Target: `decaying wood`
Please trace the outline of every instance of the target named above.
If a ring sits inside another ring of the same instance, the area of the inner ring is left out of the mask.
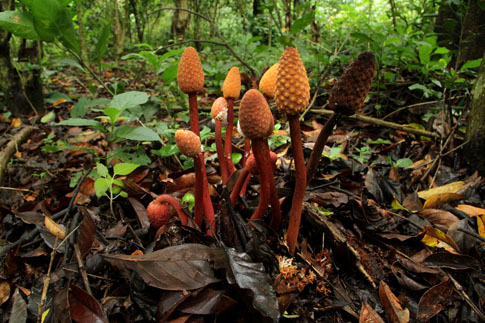
[[[2,183],[4,174],[8,163],[13,154],[17,151],[19,145],[23,143],[30,135],[34,128],[32,127],[26,127],[20,131],[16,134],[13,137],[2,151],[0,154],[0,184]]]

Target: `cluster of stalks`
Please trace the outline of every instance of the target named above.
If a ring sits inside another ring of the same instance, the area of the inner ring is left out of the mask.
[[[271,206],[271,228],[278,230],[281,223],[281,209],[278,197],[273,173],[276,156],[269,148],[268,139],[274,129],[274,119],[268,103],[273,98],[280,113],[287,117],[290,129],[291,145],[295,169],[295,181],[286,240],[290,254],[294,254],[296,247],[306,187],[313,179],[326,141],[341,116],[355,113],[362,106],[370,88],[375,68],[375,60],[372,52],[364,52],[353,62],[333,88],[329,100],[329,106],[335,112],[322,129],[318,137],[309,160],[305,166],[299,119],[309,102],[310,89],[306,71],[296,48],[291,47],[284,50],[279,62],[274,65],[262,76],[259,87],[260,91],[253,89],[248,90],[241,99],[239,110],[239,127],[245,138],[244,165],[230,195],[231,202],[235,207],[252,174],[259,174],[260,184],[260,197],[258,205],[251,217],[251,220],[263,219],[269,206]],[[201,148],[197,99],[197,93],[203,90],[204,76],[199,57],[194,48],[188,46],[180,60],[177,78],[180,89],[189,96],[190,130],[177,130],[175,137],[179,151],[189,157],[194,158],[195,178],[195,196],[194,223],[201,228],[205,226],[208,235],[213,236],[216,232],[216,223],[214,211],[209,192],[203,152]],[[223,96],[214,101],[211,113],[215,123],[215,141],[222,181],[224,185],[235,171],[235,167],[232,161],[232,134],[234,126],[234,101],[240,97],[241,83],[239,69],[235,66],[229,70],[222,89]],[[154,201],[158,205],[150,209],[160,209],[159,204],[168,203],[173,206],[184,225],[190,220],[181,209],[178,200],[162,195]],[[224,142],[222,140],[222,127],[227,124]]]

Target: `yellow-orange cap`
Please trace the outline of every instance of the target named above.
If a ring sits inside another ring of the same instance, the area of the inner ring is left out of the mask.
[[[289,48],[285,49],[280,59],[277,74],[275,92],[275,99],[276,105],[279,111],[287,115],[298,115],[302,113],[309,102],[310,94],[310,88],[305,68],[298,52],[293,46]]]
[[[227,115],[227,102],[225,98],[223,97],[218,97],[214,102],[211,109],[211,114],[212,118],[218,120],[222,121],[226,119]]]
[[[223,94],[224,98],[228,99],[229,98],[236,99],[239,97],[241,88],[241,78],[240,73],[238,67],[233,66],[229,71],[225,79],[222,89]]]
[[[201,143],[200,138],[196,134],[189,130],[177,130],[175,134],[175,138],[176,144],[180,152],[185,155],[189,157],[197,157],[201,150]]]
[[[259,88],[262,93],[267,97],[272,98],[274,98],[274,95],[276,83],[277,71],[279,64],[280,63],[277,63],[273,65],[264,73],[259,83]]]
[[[257,89],[249,89],[244,95],[240,103],[239,118],[240,127],[245,136],[251,139],[264,139],[268,137],[272,134],[274,126],[274,120],[267,102],[263,95]]]
[[[180,60],[178,68],[177,77],[178,85],[181,90],[185,93],[191,93],[198,92],[203,90],[204,80],[204,75],[201,63],[198,55],[196,51],[193,47],[189,46],[185,50]]]

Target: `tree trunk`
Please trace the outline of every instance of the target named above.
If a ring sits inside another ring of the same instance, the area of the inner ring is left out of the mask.
[[[44,104],[43,98],[42,85],[40,75],[40,70],[36,69],[27,69],[24,73],[24,78],[26,81],[25,88],[19,73],[13,65],[11,59],[11,51],[10,44],[11,34],[0,29],[0,90],[4,93],[2,102],[13,115],[18,116],[30,113],[34,106],[38,112],[42,112]],[[36,44],[31,48],[26,48],[26,42],[24,41],[22,55],[34,65],[38,65],[38,49]],[[6,10],[14,10],[14,1],[10,0],[0,0],[0,12]],[[22,60],[22,56],[18,59]]]
[[[118,0],[114,0],[112,1],[113,7],[113,16],[114,21],[112,25],[115,37],[115,53],[114,57],[117,65],[120,56],[121,56],[124,46],[124,42],[125,34],[121,21],[121,15],[120,10],[118,4]]]
[[[434,31],[438,36],[438,44],[452,50],[457,51],[457,55],[450,63],[451,66],[459,68],[466,61],[480,58],[485,48],[485,10],[481,9],[479,2],[480,0],[468,0],[456,5],[452,3],[449,4],[444,1],[441,2],[435,26]]]
[[[139,15],[142,15],[138,13],[135,0],[130,0],[131,10],[134,15],[135,19],[135,23],[137,32],[138,40],[141,43],[143,43],[144,29],[145,25],[142,22],[142,17]]]
[[[466,137],[469,142],[465,149],[465,157],[468,162],[470,167],[474,170],[478,170],[482,176],[485,175],[485,52],[484,52],[477,80],[473,89],[473,97],[471,109],[469,117]]]
[[[172,38],[177,39],[181,38],[183,39],[185,35],[186,30],[188,27],[190,16],[188,12],[181,10],[175,10],[172,17]],[[188,9],[188,0],[176,0],[174,5],[178,8],[183,8]]]

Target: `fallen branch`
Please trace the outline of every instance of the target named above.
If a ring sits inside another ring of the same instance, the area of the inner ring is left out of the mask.
[[[412,128],[408,126],[395,123],[376,118],[366,116],[358,114],[353,114],[355,115],[347,116],[343,117],[343,119],[358,121],[362,121],[368,123],[393,129],[400,130],[409,133],[421,136],[425,136],[433,138],[438,139],[440,138],[439,134],[431,132],[424,130]],[[311,111],[315,113],[321,113],[319,114],[330,116],[334,114],[334,112],[329,110],[323,109],[312,109]]]
[[[2,183],[4,174],[6,170],[8,162],[12,156],[17,150],[18,146],[24,142],[30,135],[34,128],[32,127],[25,127],[20,131],[16,134],[13,137],[2,151],[0,154],[0,184]]]

